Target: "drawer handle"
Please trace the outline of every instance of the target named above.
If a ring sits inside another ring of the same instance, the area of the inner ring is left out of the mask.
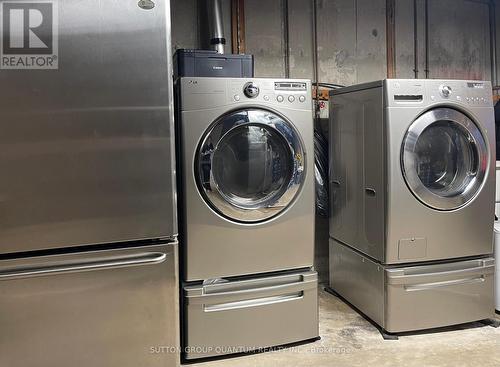
[[[413,285],[409,285],[404,287],[407,292],[416,291],[431,290],[437,288],[452,286],[457,285],[463,285],[468,284],[481,283],[485,281],[484,276],[481,277],[461,279],[448,281],[437,282],[422,284]]]
[[[470,268],[443,271],[425,272],[414,274],[405,274],[404,270],[399,270],[389,271],[387,277],[389,284],[407,284],[411,282],[415,284],[426,284],[433,283],[433,279],[441,277],[453,277],[461,279],[470,279],[473,277],[482,276],[493,273],[495,269],[494,263],[487,262],[489,264]],[[424,281],[429,278],[428,282]]]
[[[82,260],[76,263],[66,263],[51,264],[40,266],[19,266],[18,268],[2,272],[0,272],[0,280],[8,280],[21,278],[42,276],[73,272],[80,272],[107,269],[113,268],[134,266],[158,264],[165,261],[167,254],[153,252],[155,253],[144,253],[136,255],[123,256],[119,257],[111,257]]]
[[[274,304],[284,302],[302,299],[303,297],[303,292],[298,292],[300,293],[268,297],[246,300],[216,304],[208,305],[204,305],[204,312],[211,312],[224,311],[245,308],[261,306]]]
[[[187,304],[219,304],[233,302],[243,301],[251,299],[256,299],[268,297],[280,296],[317,288],[317,277],[311,280],[271,286],[246,289],[223,292],[192,295],[186,294]]]

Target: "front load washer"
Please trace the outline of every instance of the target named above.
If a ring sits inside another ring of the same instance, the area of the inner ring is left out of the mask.
[[[183,281],[185,358],[189,359],[244,351],[318,337],[316,288],[318,275],[312,270],[314,253],[314,182],[312,102],[310,80],[296,80],[219,78],[181,78],[176,82],[177,100],[178,168],[181,176],[179,204],[181,223],[180,233]]]
[[[332,287],[391,332],[407,331],[470,321],[489,317],[493,309],[492,275],[494,261],[491,257],[495,190],[495,135],[491,82],[447,80],[385,80],[336,90],[331,93],[331,150],[330,183],[331,191],[330,242],[330,280]],[[372,291],[361,296],[357,290],[360,286]],[[364,296],[374,291],[378,296],[370,299]]]

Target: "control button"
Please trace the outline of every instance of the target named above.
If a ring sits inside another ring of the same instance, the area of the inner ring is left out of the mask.
[[[282,102],[284,101],[284,97],[282,95],[278,95],[276,98],[277,101],[281,103]]]
[[[235,101],[239,101],[240,100],[240,96],[238,95],[234,95],[234,99]]]
[[[466,102],[470,103],[468,102],[470,102],[470,98],[468,97],[466,97]]]
[[[477,102],[479,102],[479,97],[476,97],[475,100]]]
[[[249,98],[254,98],[258,96],[260,91],[258,86],[256,85],[252,82],[247,82],[249,83],[246,83],[243,89],[245,96],[247,96]]]
[[[444,97],[447,98],[451,95],[452,91],[452,88],[449,86],[443,85],[439,87],[440,94]]]
[[[431,95],[430,99],[432,100],[430,101],[435,101],[436,97],[433,95]]]
[[[268,95],[264,95],[263,99],[266,101],[270,101],[268,100],[270,99]]]
[[[461,96],[458,96],[456,97],[457,101],[462,101],[462,100]]]
[[[305,102],[306,98],[304,95],[302,95],[299,97],[299,101],[301,102]]]
[[[288,98],[288,100],[291,104],[292,103],[295,101],[295,97],[292,95],[291,94]]]

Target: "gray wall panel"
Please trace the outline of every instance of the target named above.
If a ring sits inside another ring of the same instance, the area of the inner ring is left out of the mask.
[[[296,0],[289,0],[288,8],[289,20],[289,35],[290,57],[290,77],[295,78],[304,78],[313,79],[313,46],[312,15],[312,1]]]
[[[500,0],[495,0],[495,13],[496,33],[496,51],[497,61],[496,66],[497,76],[500,80],[500,66],[498,60],[500,56]],[[500,84],[500,82],[497,83]]]
[[[255,74],[259,77],[284,77],[283,27],[282,26],[282,4],[281,0],[246,0],[245,5],[246,31],[246,53],[255,55]]]
[[[395,34],[396,46],[396,76],[399,78],[414,78],[414,32],[414,1],[412,0],[396,0],[395,17],[395,26],[396,30]]]
[[[172,0],[171,3],[172,27],[172,45],[174,49],[183,48],[198,48],[200,43],[199,36],[199,29],[198,25],[199,21],[198,16],[197,0]]]
[[[386,17],[385,0],[357,0],[357,9],[356,34],[357,38],[356,47],[357,81],[359,83],[385,78],[387,71],[386,40]]]
[[[355,0],[318,0],[317,20],[318,34],[318,58],[319,80],[323,82],[333,82],[345,85],[355,84],[357,80],[356,71],[356,11]]]
[[[386,53],[385,0],[317,0],[318,56],[319,81],[350,85],[361,82],[384,78],[386,74]],[[488,5],[468,0],[429,0],[429,60],[430,78],[443,78],[489,79],[491,74],[490,65],[489,22]],[[281,77],[285,75],[285,47],[283,23],[283,0],[245,0],[247,53],[255,54],[256,77]],[[312,21],[312,0],[288,0],[289,45],[290,55],[290,77],[313,78]],[[204,13],[198,10],[198,0],[172,0],[173,22],[173,47],[196,48],[201,46],[206,37],[203,33]],[[413,0],[396,0],[396,77],[414,78],[414,31]],[[418,68],[420,78],[425,78],[425,33],[424,0],[417,0]],[[223,0],[223,6],[228,52],[231,44],[230,0]],[[500,24],[500,0],[495,0],[497,5],[497,24]]]
[[[488,5],[464,0],[440,0],[438,1],[429,1],[429,35],[430,39],[429,56],[429,62],[430,78],[480,79],[490,79],[490,50]]]
[[[385,27],[385,0],[318,0],[318,25],[319,75],[320,81],[347,85],[384,78],[386,74]]]

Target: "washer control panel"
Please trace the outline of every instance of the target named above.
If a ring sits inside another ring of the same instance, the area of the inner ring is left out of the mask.
[[[493,107],[491,82],[487,81],[444,80],[434,80],[430,79],[424,80],[399,79],[386,80],[388,104],[391,106],[426,105],[436,103],[455,103],[470,107]]]

